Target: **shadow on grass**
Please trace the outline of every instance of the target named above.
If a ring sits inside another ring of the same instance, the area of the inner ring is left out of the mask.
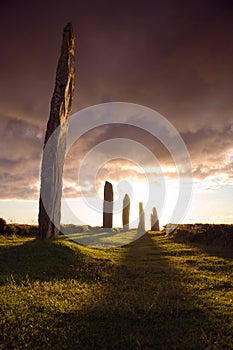
[[[209,319],[197,304],[181,282],[178,271],[171,267],[165,251],[155,244],[152,238],[153,234],[147,234],[123,249],[124,255],[117,273],[112,277],[111,281],[103,292],[101,301],[89,308],[86,315],[88,319],[88,328],[91,335],[89,339],[82,338],[80,345],[85,341],[87,348],[118,349],[205,349],[207,345],[204,336],[203,323],[209,323]]]
[[[213,245],[206,245],[198,243],[189,243],[190,246],[194,246],[198,248],[205,253],[206,253],[211,256],[213,256],[220,257],[220,258],[233,260],[233,252],[232,248],[221,247]]]

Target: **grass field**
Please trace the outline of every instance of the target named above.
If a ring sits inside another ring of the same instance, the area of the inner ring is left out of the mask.
[[[202,246],[188,245],[174,242],[160,233],[149,233],[124,248],[96,249],[79,245],[62,236],[55,240],[45,241],[37,241],[32,238],[0,237],[0,349],[168,349],[217,349],[233,349],[233,260],[229,251]]]

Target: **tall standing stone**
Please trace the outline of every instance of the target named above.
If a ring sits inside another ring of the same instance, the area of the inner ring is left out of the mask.
[[[75,73],[74,62],[75,38],[73,27],[69,22],[64,29],[60,57],[57,65],[55,86],[50,107],[50,113],[44,143],[44,147],[41,172],[41,183],[39,209],[39,238],[44,239],[59,234],[61,211],[62,182],[63,168],[65,156],[67,134],[68,134],[69,119],[74,91],[74,77]]]
[[[130,199],[128,195],[129,194],[125,194],[125,196],[123,200],[122,218],[123,228],[123,230],[128,231],[129,229],[129,223],[130,207]]]
[[[151,231],[159,231],[159,222],[156,208],[155,207],[152,209],[151,218]]]
[[[105,182],[104,191],[104,195],[103,214],[103,228],[112,228],[112,224],[113,208],[113,188],[111,183],[107,181]]]
[[[145,214],[143,208],[143,203],[141,202],[139,202],[139,217],[138,232],[145,232]]]

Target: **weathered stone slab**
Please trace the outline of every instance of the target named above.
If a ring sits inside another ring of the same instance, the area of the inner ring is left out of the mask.
[[[141,202],[139,202],[139,217],[138,232],[142,233],[145,232],[145,215],[143,207],[143,203]]]
[[[125,196],[123,200],[122,218],[123,228],[123,230],[128,231],[129,229],[129,223],[130,207],[130,199],[128,195],[129,194],[125,194]]]
[[[151,218],[151,231],[158,231],[160,230],[159,226],[159,222],[156,208],[155,207],[152,209]]]
[[[46,133],[44,143],[44,149],[42,161],[41,178],[41,184],[39,208],[39,238],[44,239],[59,234],[61,211],[62,181],[63,169],[66,147],[66,142],[69,123],[69,119],[74,91],[74,76],[75,72],[74,63],[75,37],[72,24],[68,23],[64,30],[61,51],[56,73],[56,77],[55,86],[51,102],[49,119],[47,125]],[[45,152],[46,145],[51,138],[53,134],[52,140],[49,144],[49,152]]]
[[[111,183],[107,181],[105,182],[104,191],[104,195],[103,214],[103,228],[112,228],[113,207],[113,188]]]

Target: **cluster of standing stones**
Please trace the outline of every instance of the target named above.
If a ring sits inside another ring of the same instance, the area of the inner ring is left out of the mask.
[[[114,196],[113,191],[113,187],[110,182],[106,181],[104,188],[104,193],[103,216],[103,228],[112,228],[113,218],[113,200]],[[122,216],[122,224],[124,232],[129,230],[130,204],[130,199],[128,195],[129,194],[125,194],[123,201]],[[145,215],[142,202],[139,202],[139,215],[138,232],[145,232]],[[157,214],[156,208],[153,208],[151,215],[151,231],[159,231],[159,222]]]
[[[39,224],[39,239],[46,239],[58,235],[60,228],[62,185],[62,179],[69,123],[72,101],[74,93],[74,85],[75,67],[74,63],[75,41],[75,35],[72,23],[68,23],[64,29],[61,50],[56,72],[55,86],[50,107],[50,113],[45,136],[41,170],[41,183],[39,205],[39,214],[38,218]],[[104,192],[103,225],[104,228],[112,228],[113,194],[112,184],[106,181]],[[123,228],[129,230],[130,199],[126,194],[123,203],[123,214],[122,212]],[[142,203],[139,203],[139,220],[138,231],[145,231],[145,216]],[[158,230],[159,226],[156,210],[154,207],[151,217],[151,229]],[[51,145],[48,153],[44,151],[50,139],[52,134],[52,147]],[[44,195],[46,198],[46,208],[45,205],[45,200]]]

